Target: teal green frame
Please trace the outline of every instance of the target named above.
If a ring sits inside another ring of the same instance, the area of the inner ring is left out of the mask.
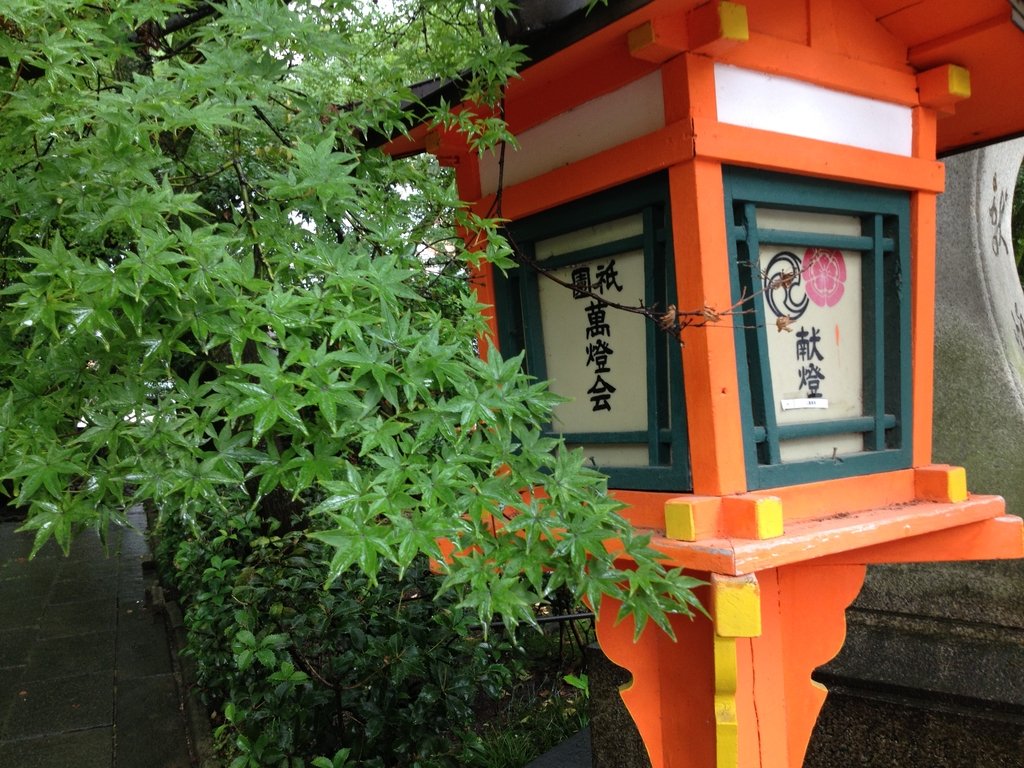
[[[748,488],[759,489],[908,468],[912,461],[912,412],[910,250],[910,202],[906,192],[726,167],[723,172],[727,234],[734,303],[753,295],[753,322],[737,322],[735,331]],[[761,242],[838,248],[862,252],[864,416],[796,425],[777,425],[767,351],[767,326],[760,294],[760,276],[756,264]],[[757,220],[758,207],[859,216],[862,222],[862,237],[758,229]],[[781,462],[779,443],[784,439],[858,432],[865,436],[865,451],[853,455],[806,461]]]
[[[665,308],[675,303],[675,271],[667,177],[661,173],[535,215],[509,225],[506,234],[519,252],[533,259],[535,242],[603,222],[638,213],[643,214],[643,234],[545,259],[544,267],[557,268],[642,248],[645,262],[645,307]],[[618,489],[692,491],[680,344],[676,338],[648,322],[646,329],[647,361],[648,429],[635,431],[571,433],[555,432],[548,424],[544,434],[562,436],[568,444],[631,444],[648,446],[649,465],[640,467],[598,466],[609,478],[609,487]],[[539,302],[538,281],[544,278],[525,266],[502,273],[495,269],[495,310],[498,322],[499,344],[506,358],[525,350],[525,369],[540,380],[546,378],[544,339]]]

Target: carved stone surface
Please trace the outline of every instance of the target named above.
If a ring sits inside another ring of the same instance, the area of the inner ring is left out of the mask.
[[[1010,513],[1024,515],[1024,456],[1019,439],[1024,430],[1024,299],[1014,263],[1010,218],[1015,184],[1024,151],[1024,138],[947,159],[947,191],[939,198],[936,313],[934,460],[965,466],[971,492],[1003,494]]]
[[[998,562],[885,566],[869,569],[866,585],[849,613],[848,639],[840,655],[817,674],[831,689],[804,764],[814,768],[838,766],[966,766],[992,768],[1024,765],[1024,562]],[[966,466],[969,490],[1005,496],[1009,513],[1024,514],[1024,298],[1015,268],[1009,228],[1014,187],[1024,150],[1024,138],[947,159],[947,192],[939,198],[936,311],[934,461]]]

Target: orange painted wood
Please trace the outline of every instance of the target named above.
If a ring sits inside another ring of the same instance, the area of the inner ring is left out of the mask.
[[[812,730],[828,691],[811,679],[812,671],[835,656],[845,639],[845,609],[859,593],[868,563],[915,560],[922,557],[948,560],[1020,556],[1024,551],[1024,520],[1011,516],[997,516],[923,534],[914,522],[901,521],[903,532],[888,530],[895,537],[820,559],[814,550],[805,550],[801,558],[785,564],[771,563],[757,574],[760,594],[761,635],[736,641],[738,670],[736,696],[740,768],[797,768],[801,766]],[[715,768],[713,624],[703,616],[690,621],[673,618],[678,641],[674,643],[652,626],[634,643],[632,621],[615,622],[620,604],[606,598],[598,611],[597,631],[599,642],[611,660],[631,672],[633,680],[622,696],[648,746],[654,768]],[[952,512],[959,522],[968,517],[965,504]],[[979,506],[1000,508],[1001,500],[984,499]],[[702,590],[701,601],[708,605],[708,596]],[[863,518],[858,523],[869,528],[872,524]]]
[[[938,162],[907,157],[717,122],[695,120],[694,129],[695,155],[699,157],[713,159],[727,163],[852,182],[866,183],[891,188],[940,192],[944,189],[944,167]]]
[[[914,157],[926,160],[934,160],[936,156],[936,144],[937,116],[934,110],[922,107],[913,109],[912,153]]]
[[[845,610],[855,599],[862,586],[866,571],[863,565],[835,566],[808,565],[788,566],[777,570],[778,598],[773,604],[765,600],[765,612],[777,612],[782,644],[780,656],[773,658],[770,654],[761,659],[760,670],[773,665],[782,670],[783,690],[775,700],[786,709],[786,762],[762,761],[761,766],[787,766],[799,768],[802,764],[814,725],[827,694],[826,688],[811,680],[813,670],[832,659],[841,649],[846,633]],[[768,579],[762,578],[762,586]]]
[[[916,467],[931,463],[933,428],[935,304],[936,259],[936,215],[937,195],[922,192],[911,195],[911,287],[912,335],[913,425],[912,462]]]
[[[784,517],[787,522],[805,519],[817,519],[833,514],[843,514],[867,509],[897,505],[915,501],[915,470],[910,469],[872,475],[867,482],[864,477],[844,478],[770,489],[764,493],[779,498],[782,502]],[[609,494],[627,506],[621,513],[637,528],[660,529],[664,523],[664,505],[668,500],[688,498],[687,494],[639,491],[613,490]],[[716,533],[710,538],[726,538],[716,522]]]
[[[946,64],[924,71],[918,75],[918,86],[921,105],[933,108],[944,115],[953,114],[957,103],[969,97],[969,72],[967,76],[967,87],[954,89],[953,82],[956,77],[965,73],[952,65]]]
[[[961,467],[939,464],[933,464],[915,468],[915,494],[918,499],[945,502],[957,502],[965,499],[969,496],[966,485],[966,471]]]
[[[643,491],[613,490],[608,493],[627,507],[619,513],[626,517],[635,527],[644,528],[662,528],[664,524],[664,504],[671,499],[680,497],[679,493],[667,493]]]
[[[788,659],[779,606],[778,572],[773,570],[758,574],[762,608],[761,613],[762,634],[758,637],[741,639],[738,643],[743,652],[739,657],[741,681],[746,681],[736,696],[740,734],[739,753],[741,766],[786,766],[788,750],[787,726],[789,705],[786,701],[785,678],[785,665],[796,660]]]
[[[821,562],[831,564],[844,564],[854,562],[865,562],[869,564],[912,562],[943,562],[978,559],[1015,559],[1024,556],[1024,520],[1014,515],[1004,515],[954,528],[876,545],[867,550],[856,550],[823,558]]]
[[[813,49],[833,51],[840,49],[840,31],[836,16],[836,9],[832,0],[807,0],[808,28],[808,43]]]
[[[520,133],[584,103],[617,90],[654,70],[657,65],[630,56],[625,37],[599,57],[568,61],[556,72],[535,71],[542,65],[525,69],[521,78],[511,79],[506,90],[506,118],[513,133]],[[553,61],[549,58],[543,64]]]
[[[711,620],[698,614],[692,620],[677,616],[671,617],[676,639],[675,643],[656,627],[648,626],[638,642],[633,642],[634,626],[630,618],[616,624],[619,603],[605,596],[601,603],[596,624],[598,641],[602,649],[611,661],[627,670],[632,676],[632,682],[623,687],[622,699],[644,739],[653,768],[711,768],[715,765],[714,670],[712,643],[713,631]],[[706,588],[697,592],[703,603],[708,601]]]
[[[826,50],[848,58],[889,67],[906,69],[906,44],[879,24],[875,16],[859,2],[849,2],[845,0],[812,0],[809,7],[811,18],[811,46],[817,48],[822,44]],[[821,15],[822,21],[831,25],[832,32],[828,40],[815,41],[815,29],[820,30],[820,25],[816,24],[815,15]]]
[[[1006,505],[1001,497],[975,496],[961,503],[910,502],[812,520],[801,520],[787,523],[784,536],[763,540],[717,538],[690,543],[666,539],[656,530],[651,544],[666,556],[671,564],[694,570],[703,570],[730,575],[753,573],[766,569],[874,546],[892,541],[928,534],[1002,516]],[[979,559],[987,555],[972,551],[970,559]],[[1001,552],[992,557],[1006,557]]]
[[[684,328],[682,348],[691,463],[694,493],[700,495],[721,495],[744,492],[746,488],[735,342],[730,322],[725,320],[720,323]],[[721,313],[731,306],[731,289],[724,221],[724,193],[720,165],[714,162],[695,161],[669,169],[669,181],[672,207],[678,305],[682,310],[693,311],[708,305]]]
[[[631,57],[627,40],[630,30],[653,18],[653,8],[648,7],[606,27],[552,56],[524,69],[518,78],[510,80],[506,89],[506,117],[513,132],[522,132],[585,102],[614,91],[654,70],[657,64]]]
[[[759,573],[762,635],[736,640],[737,673],[736,705],[739,736],[739,765],[745,768],[778,768],[799,766],[826,691],[810,680],[811,671],[838,653],[845,635],[845,609],[858,592],[865,572],[864,566],[831,566],[795,565]],[[630,672],[633,680],[622,689],[623,700],[644,739],[654,768],[716,768],[713,636],[714,627],[707,617],[673,618],[675,643],[653,625],[634,643],[632,620],[615,623],[620,603],[604,597],[598,611],[597,632],[599,643],[610,660]],[[698,596],[707,603],[707,592],[702,587]]]
[[[500,214],[504,218],[515,220],[655,172],[692,157],[692,139],[688,124],[679,122],[626,143],[504,189]],[[473,204],[474,211],[485,216],[494,214],[494,195],[490,195]]]
[[[973,0],[967,3],[960,0],[927,0],[909,3],[901,2],[890,8],[878,8],[879,0],[864,0],[867,6],[883,17],[880,23],[911,48],[923,47],[935,40],[946,40],[955,35],[963,36],[963,30],[974,30],[995,20],[1008,18],[1010,7],[1002,0]]]
[[[681,16],[654,18],[628,32],[627,41],[630,53],[634,57],[648,62],[661,63],[685,51],[687,47],[686,29]]]
[[[720,0],[712,0],[691,10],[686,17],[687,36],[690,50],[705,56],[719,56],[736,46],[745,44],[749,36],[749,29],[745,5],[738,3],[724,3]],[[731,16],[733,23],[731,27],[726,19]]]
[[[868,509],[884,507],[915,501],[914,470],[899,470],[893,472],[874,474],[867,481],[863,476],[824,481],[771,489],[769,493],[782,499],[784,517],[787,522],[800,520],[821,518],[828,515],[843,514]]]
[[[481,263],[470,269],[470,281],[478,301],[485,306],[484,317],[489,329],[489,333],[479,340],[481,357],[486,360],[492,348],[499,349],[497,318],[494,309],[496,298],[494,282],[494,267],[489,263]]]
[[[915,471],[910,469],[872,475],[867,482],[864,477],[845,478],[770,489],[764,493],[781,498],[786,521],[821,518],[831,514],[843,514],[871,508],[891,506],[915,501]],[[657,529],[663,526],[665,502],[673,499],[686,498],[687,494],[642,491],[612,490],[609,494],[627,506],[621,514],[632,522],[635,527]]]
[[[405,134],[397,136],[381,148],[383,152],[395,158],[400,158],[423,153],[425,149],[426,136],[430,129],[429,125],[424,123],[415,126]]]
[[[725,63],[814,83],[837,90],[907,106],[915,106],[918,102],[915,78],[910,66],[896,67],[884,66],[760,34],[757,30],[753,9],[751,15],[752,32],[749,42],[731,49],[720,56],[719,60]]]
[[[455,165],[457,189],[462,200],[476,200],[482,196],[479,164],[479,157],[477,153],[464,149]]]

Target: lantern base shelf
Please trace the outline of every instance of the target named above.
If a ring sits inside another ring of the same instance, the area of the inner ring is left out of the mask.
[[[771,539],[711,538],[688,542],[667,538],[663,529],[650,529],[653,545],[666,556],[671,564],[691,570],[731,575],[740,575],[819,558],[828,558],[830,563],[849,562],[868,563],[961,560],[962,532],[943,537],[943,532],[970,526],[969,539],[984,539],[985,558],[1020,558],[1024,544],[1020,534],[1021,518],[1004,515],[1004,502],[1000,496],[972,496],[961,502],[913,501],[819,518],[785,521],[783,535]],[[870,547],[870,553],[852,554]],[[1018,529],[1016,537],[1009,529]]]
[[[676,640],[651,627],[635,642],[631,620],[615,623],[619,605],[606,598],[599,607],[597,627],[599,643],[610,660],[632,672],[633,680],[621,694],[645,741],[654,768],[799,768],[827,691],[811,679],[812,672],[838,654],[846,634],[845,610],[860,591],[868,564],[1017,558],[1024,555],[1024,519],[1004,514],[1005,504],[999,496],[966,496],[960,501],[888,500],[886,504],[824,516],[784,520],[782,535],[759,539],[717,536],[690,542],[667,538],[663,529],[652,529],[652,543],[673,564],[709,581],[698,596],[710,610],[710,616],[671,617]]]

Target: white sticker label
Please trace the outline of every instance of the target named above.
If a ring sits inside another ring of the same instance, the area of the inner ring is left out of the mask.
[[[780,402],[781,409],[784,411],[810,409],[828,409],[829,403],[828,398],[805,398],[783,399]]]

